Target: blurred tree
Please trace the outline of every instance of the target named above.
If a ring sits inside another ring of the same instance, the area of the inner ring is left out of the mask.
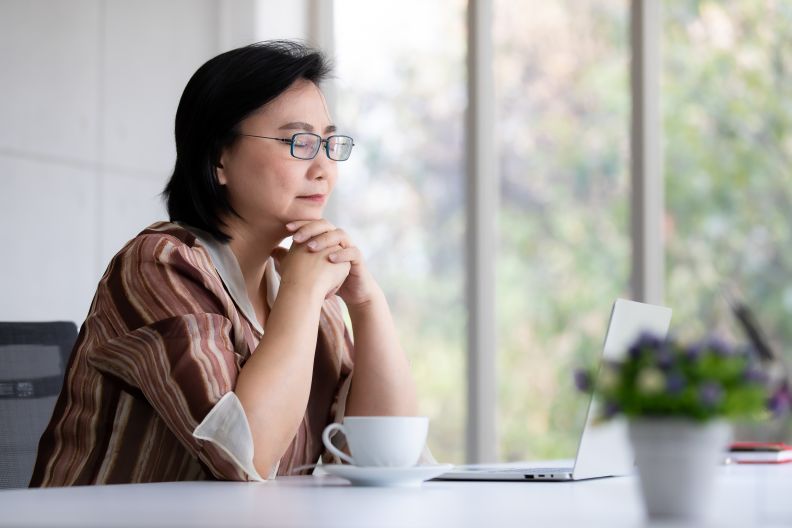
[[[663,101],[666,141],[665,174],[668,216],[667,249],[667,301],[675,310],[675,327],[679,333],[694,336],[714,330],[744,339],[719,292],[727,284],[738,288],[779,350],[792,360],[792,326],[788,322],[792,314],[792,231],[789,214],[792,206],[792,3],[786,1],[756,0],[700,1],[690,0],[665,3]]]
[[[627,58],[627,5],[624,1],[578,0],[551,2],[496,0],[494,25],[498,139],[502,184],[498,267],[499,369],[500,391],[499,414],[501,457],[506,460],[574,457],[588,401],[573,389],[570,373],[576,364],[592,362],[599,355],[613,299],[628,295],[629,233],[627,222],[627,167],[629,93]]]
[[[629,131],[628,36],[629,4],[621,0],[495,0],[493,34],[501,197],[497,303],[499,331],[499,446],[503,460],[573,457],[587,401],[573,390],[570,373],[574,366],[593,360],[600,352],[612,299],[629,295],[628,156]],[[397,4],[336,0],[339,117],[358,142],[354,156],[344,165],[336,199],[337,221],[353,233],[388,295],[419,384],[423,411],[432,418],[430,442],[437,458],[458,463],[464,459],[465,395],[464,218],[465,2],[405,0]],[[788,216],[792,200],[792,46],[792,3],[784,0],[679,0],[664,2],[662,104],[664,115],[667,221],[667,303],[675,309],[672,329],[686,337],[717,329],[741,337],[718,292],[725,281],[737,284],[778,347],[790,356],[792,299],[792,228]]]
[[[336,21],[339,119],[354,126],[350,131],[357,143],[353,156],[342,168],[336,199],[336,221],[350,231],[365,253],[370,266],[388,296],[404,347],[410,358],[418,386],[422,412],[431,418],[429,444],[438,460],[460,463],[464,461],[466,381],[465,368],[464,239],[464,163],[465,59],[464,0],[446,0],[429,3],[418,0],[408,0],[390,4],[360,0],[336,0]]]

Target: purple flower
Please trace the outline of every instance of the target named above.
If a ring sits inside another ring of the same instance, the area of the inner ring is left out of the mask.
[[[590,392],[593,386],[592,377],[590,373],[586,370],[582,369],[577,369],[574,373],[574,381],[577,388],[579,390],[582,392]]]
[[[652,333],[647,331],[641,333],[628,350],[628,353],[631,359],[639,359],[645,350],[649,351],[651,353],[655,352],[664,345],[664,340]]]
[[[663,343],[665,341],[654,334],[650,332],[642,332],[637,339],[636,344],[641,347],[645,347],[651,349],[658,349]]]
[[[667,375],[666,382],[666,389],[668,393],[673,395],[678,394],[685,388],[686,384],[684,377],[680,373],[676,372],[672,372]]]
[[[642,347],[637,344],[634,344],[629,347],[628,352],[630,359],[634,360],[638,360],[642,354]]]
[[[702,385],[699,390],[699,398],[703,405],[707,407],[714,407],[718,405],[723,398],[723,391],[721,385],[715,382],[707,382]]]
[[[773,413],[774,416],[778,417],[788,412],[792,403],[792,396],[787,382],[784,382],[770,398],[767,405],[769,410]]]
[[[667,343],[663,343],[658,349],[656,355],[656,361],[658,365],[661,369],[666,370],[672,366],[674,362],[674,358],[672,346]]]
[[[733,354],[733,350],[727,342],[717,336],[713,336],[708,339],[706,343],[706,347],[711,350],[717,355],[723,357],[727,357]]]
[[[689,360],[694,361],[698,360],[701,354],[705,347],[705,344],[702,342],[698,342],[689,346],[684,349],[684,356]]]
[[[749,364],[743,372],[742,377],[743,380],[750,383],[754,383],[764,385],[769,381],[769,377],[767,373],[763,370],[757,366],[753,364]]]

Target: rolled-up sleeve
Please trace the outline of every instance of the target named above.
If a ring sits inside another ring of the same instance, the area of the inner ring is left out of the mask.
[[[125,250],[123,262],[110,269],[104,278],[121,319],[117,336],[91,347],[87,359],[96,369],[128,386],[130,393],[142,395],[186,450],[200,461],[215,478],[226,480],[263,480],[253,465],[254,442],[244,410],[233,392],[244,357],[250,353],[231,319],[239,317],[207,253],[199,246],[167,236],[138,236]]]
[[[122,337],[111,340],[91,352],[89,360],[97,369],[140,391],[184,447],[202,462],[216,478],[226,480],[263,480],[253,466],[253,440],[246,417],[233,391],[238,375],[238,369],[229,335],[231,323],[221,315],[202,313],[174,317],[139,328]]]
[[[241,468],[248,476],[250,480],[259,481],[263,480],[253,464],[254,446],[248,421],[241,403],[234,392],[228,392],[218,402],[195,429],[192,434],[193,438],[213,444],[224,452],[233,461],[237,468]],[[267,478],[274,478],[277,473],[277,463],[270,472]]]

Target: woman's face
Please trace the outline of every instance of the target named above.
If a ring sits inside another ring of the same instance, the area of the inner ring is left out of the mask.
[[[324,145],[313,160],[301,160],[291,156],[289,143],[240,135],[222,154],[217,172],[220,183],[226,186],[231,206],[252,228],[273,229],[295,220],[314,220],[322,218],[324,207],[334,187],[337,175],[336,163],[326,156]],[[299,80],[278,97],[241,122],[239,128],[239,133],[276,138],[289,138],[298,132],[312,132],[325,138],[336,130],[330,118],[323,95],[315,84],[306,80]]]

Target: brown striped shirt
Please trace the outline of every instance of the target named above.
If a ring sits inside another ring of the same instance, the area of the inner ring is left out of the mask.
[[[216,242],[215,250],[198,231],[171,223],[159,222],[142,231],[113,258],[100,283],[67,367],[65,382],[49,424],[41,439],[31,486],[50,486],[213,479],[234,480],[257,479],[220,440],[214,442],[194,433],[203,422],[214,420],[211,428],[223,432],[224,416],[214,416],[228,409],[223,403],[231,396],[240,370],[257,346],[263,331],[255,317],[241,283],[241,273],[230,249]],[[353,349],[338,300],[335,296],[322,306],[309,403],[298,431],[271,476],[311,472],[291,470],[329,457],[320,441],[324,426],[342,416],[353,364]],[[268,263],[269,279],[278,282],[276,258]]]

